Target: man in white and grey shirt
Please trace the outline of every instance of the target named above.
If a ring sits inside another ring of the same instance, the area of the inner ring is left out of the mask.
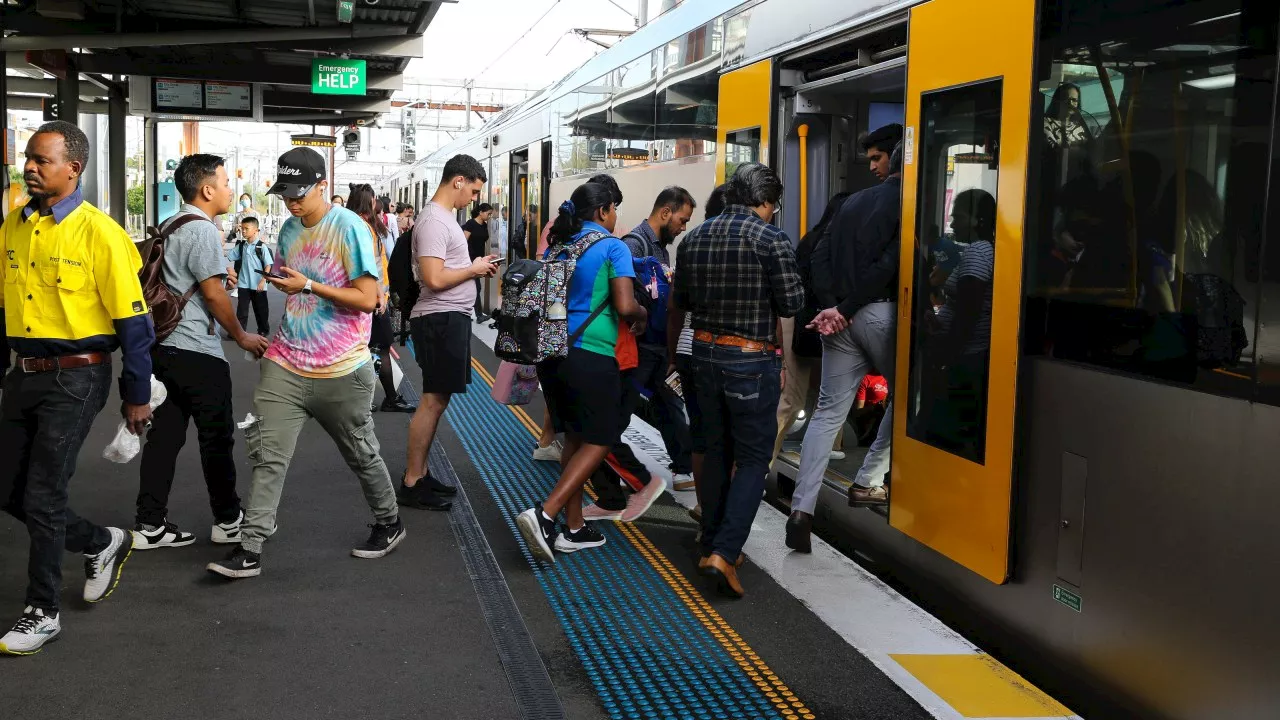
[[[153,374],[166,386],[167,398],[156,410],[142,455],[135,533],[137,550],[193,544],[195,535],[182,531],[167,519],[167,504],[174,476],[177,456],[186,440],[188,421],[195,419],[201,462],[214,519],[211,538],[215,543],[238,543],[242,510],[236,490],[236,471],[232,454],[234,425],[230,371],[213,321],[220,323],[241,348],[259,358],[267,349],[267,339],[245,331],[237,319],[223,283],[227,272],[220,233],[211,219],[230,210],[232,191],[222,158],[204,153],[183,158],[175,172],[175,184],[184,201],[180,211],[159,228],[171,232],[165,246],[163,277],[169,288],[180,296],[195,288],[174,331],[157,344],[153,352]]]

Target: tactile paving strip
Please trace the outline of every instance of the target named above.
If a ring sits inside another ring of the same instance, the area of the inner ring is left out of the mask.
[[[522,547],[522,551],[611,718],[727,720],[778,718],[813,720],[814,716],[696,591],[680,572],[634,527],[604,522],[600,528],[609,542],[603,548],[559,556],[555,566],[537,562],[523,545],[514,522],[516,514],[542,501],[559,477],[555,465],[530,461],[531,441],[526,424],[483,392],[487,373],[478,372],[474,391],[454,398],[447,416]]]

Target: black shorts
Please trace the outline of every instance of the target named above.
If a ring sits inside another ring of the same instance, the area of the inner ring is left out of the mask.
[[[410,328],[416,359],[422,372],[422,393],[445,394],[465,393],[471,381],[471,338],[472,322],[469,314],[458,312],[440,312],[415,317],[410,320]]]
[[[390,348],[393,342],[393,333],[390,312],[390,310],[381,314],[373,313],[372,322],[371,334],[369,343],[370,347],[378,348],[385,351]]]
[[[619,405],[621,401],[621,380],[616,358],[575,348],[570,350],[567,357],[548,360],[538,366],[538,376],[555,431],[578,434],[586,443],[608,447],[617,442],[623,429],[619,423]]]

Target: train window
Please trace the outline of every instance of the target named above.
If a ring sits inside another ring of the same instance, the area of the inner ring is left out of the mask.
[[[723,27],[722,20],[715,20],[666,45],[664,72],[657,94],[657,114],[653,160],[662,161],[715,153],[718,117],[719,41]]]
[[[761,131],[759,127],[729,132],[726,137],[726,178],[732,177],[738,166],[742,164],[754,162],[761,162]]]
[[[924,95],[921,103],[919,150],[915,163],[918,175],[917,241],[910,360],[909,364],[907,433],[910,437],[980,464],[984,463],[987,395],[994,271],[1002,81],[994,80]]]
[[[1194,1],[1154,10],[1150,2],[1119,0],[1105,9],[1087,0],[1050,0],[1042,13],[1040,93],[1033,108],[1032,171],[1026,236],[1027,308],[1024,335],[1025,351],[1246,397],[1254,393],[1256,338],[1261,299],[1257,267],[1262,235],[1274,87],[1276,6],[1271,0]]]

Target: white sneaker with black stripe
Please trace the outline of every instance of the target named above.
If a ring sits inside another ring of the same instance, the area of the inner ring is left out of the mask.
[[[188,546],[194,543],[196,538],[194,534],[181,531],[177,526],[167,521],[158,526],[146,524],[137,524],[134,529],[135,539],[134,549],[139,550],[145,550],[168,547],[179,547]]]
[[[551,547],[557,536],[557,526],[555,520],[546,518],[541,508],[535,507],[521,513],[517,516],[516,523],[530,551],[536,558],[549,563],[555,563],[555,557]]]
[[[43,609],[27,606],[22,617],[15,624],[10,631],[0,638],[0,653],[12,655],[30,655],[39,652],[45,644],[56,639],[60,632],[60,623],[58,614],[46,615]]]
[[[240,511],[237,519],[230,523],[216,523],[212,526],[211,537],[211,541],[216,544],[239,544],[241,536],[241,525],[244,519],[244,512]]]
[[[96,603],[108,597],[117,586],[123,566],[131,554],[134,547],[135,537],[133,533],[119,528],[106,528],[111,539],[107,547],[97,554],[85,554],[84,561],[86,580],[83,592],[83,599],[89,603]]]

